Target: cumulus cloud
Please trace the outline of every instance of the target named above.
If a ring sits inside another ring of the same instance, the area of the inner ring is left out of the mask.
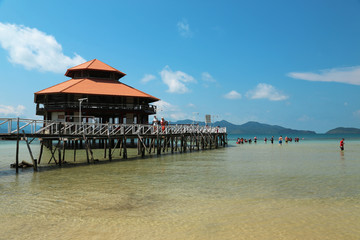
[[[19,116],[23,114],[24,113],[25,107],[23,105],[19,105],[15,107],[13,106],[0,105],[0,115],[8,116],[9,115]]]
[[[231,91],[223,96],[226,98],[229,99],[240,99],[242,97],[241,94],[234,90]]]
[[[188,38],[192,36],[192,31],[191,33],[190,27],[186,19],[182,19],[184,20],[178,22],[177,25],[179,34],[183,37]]]
[[[157,78],[153,75],[149,74],[145,74],[143,78],[141,80],[142,83],[146,83],[152,80],[156,79]]]
[[[246,93],[246,96],[251,99],[267,99],[273,101],[279,101],[288,99],[288,96],[287,96],[283,94],[274,87],[271,85],[263,83],[261,83],[257,85],[257,87],[253,90],[251,90]]]
[[[22,65],[27,69],[35,69],[41,71],[45,71],[59,73],[64,73],[67,68],[83,63],[85,60],[80,56],[75,53],[73,58],[63,55],[62,46],[58,43],[54,37],[38,30],[35,28],[30,28],[25,26],[0,22],[0,46],[8,52],[9,56],[8,58],[11,63]]]
[[[216,82],[216,80],[207,72],[203,72],[202,75],[202,80],[206,82]]]
[[[157,106],[157,110],[158,118],[163,117],[167,120],[169,119],[177,121],[178,120],[182,120],[188,118],[188,116],[186,113],[182,112],[180,108],[178,106],[174,105],[162,100],[158,101],[153,104]]]
[[[177,93],[182,94],[188,92],[189,92],[189,90],[186,84],[191,83],[195,83],[196,81],[193,77],[183,72],[179,71],[172,71],[169,66],[166,66],[160,73],[161,78],[164,83],[168,86],[168,90],[167,91],[171,93]]]
[[[292,72],[287,74],[289,77],[297,79],[311,81],[330,82],[334,82],[350,84],[355,85],[360,85],[360,66],[355,66],[353,67],[341,68],[337,68],[322,70],[317,73],[311,72]]]

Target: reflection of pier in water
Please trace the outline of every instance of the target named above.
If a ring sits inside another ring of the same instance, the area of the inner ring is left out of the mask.
[[[156,153],[158,155],[170,149],[171,153],[177,152],[182,153],[182,152],[217,148],[221,146],[225,147],[227,143],[227,139],[226,128],[202,126],[192,124],[186,125],[167,125],[162,132],[161,126],[155,126],[147,124],[126,124],[80,123],[10,118],[0,118],[0,125],[3,129],[0,135],[0,140],[14,140],[17,142],[16,153],[16,169],[18,173],[18,164],[19,141],[25,139],[35,171],[41,160],[44,146],[49,147],[51,154],[49,164],[52,160],[60,166],[64,163],[65,149],[74,149],[74,161],[76,160],[76,149],[85,149],[88,163],[94,162],[92,147],[95,146],[104,148],[104,153],[111,162],[114,150],[119,149],[121,157],[127,159],[127,147],[136,147],[139,155],[143,157],[147,154]],[[34,158],[30,147],[31,142],[36,139],[41,140],[41,146],[39,155],[37,159]]]

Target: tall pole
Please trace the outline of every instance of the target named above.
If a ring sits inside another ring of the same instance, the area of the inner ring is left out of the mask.
[[[83,101],[87,101],[89,99],[87,98],[80,98],[79,100],[78,98],[79,104],[79,128],[81,126],[82,122],[81,109],[81,105]]]

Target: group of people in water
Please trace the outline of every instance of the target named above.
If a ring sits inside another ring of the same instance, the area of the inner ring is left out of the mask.
[[[255,135],[254,139],[238,138],[236,143],[239,144],[250,143],[255,142],[253,143],[257,143],[258,140],[256,136]],[[285,143],[292,142],[293,140],[292,138],[286,136],[285,139]],[[283,143],[283,138],[281,135],[278,139],[278,143],[281,144]],[[273,145],[274,142],[274,136],[272,136],[269,140]],[[299,142],[300,138],[299,137],[295,137],[294,140],[294,142]],[[264,140],[264,141],[266,144],[268,140],[267,137],[265,137]]]
[[[257,137],[252,138],[254,139],[248,138],[250,139],[242,138],[237,138],[236,144],[240,144],[249,143],[251,144],[252,142],[257,143],[258,140]],[[278,143],[281,145],[283,143],[283,139],[285,142],[285,143],[292,142],[293,140],[292,138],[286,136],[285,139],[281,136],[278,139]],[[343,151],[344,151],[344,138],[342,138],[340,142],[340,150]],[[274,142],[274,137],[273,135],[270,139],[271,144],[275,143]],[[295,137],[294,140],[294,142],[299,142],[300,138],[299,137]],[[268,140],[266,136],[264,139],[265,144]]]

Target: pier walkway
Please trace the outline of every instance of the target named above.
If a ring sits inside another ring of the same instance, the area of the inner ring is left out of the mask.
[[[20,140],[25,140],[27,144],[32,161],[33,161],[35,171],[41,160],[42,150],[44,145],[50,149],[52,156],[49,162],[53,159],[55,163],[61,165],[64,161],[65,149],[71,148],[75,150],[74,157],[75,162],[76,149],[82,148],[86,150],[88,163],[94,161],[91,148],[95,145],[99,147],[104,147],[105,153],[108,148],[108,159],[112,161],[112,153],[114,149],[119,148],[122,153],[123,158],[127,158],[127,147],[137,147],[139,155],[144,156],[146,152],[149,154],[156,151],[158,155],[170,148],[172,153],[177,151],[181,153],[183,152],[204,149],[212,149],[221,146],[225,147],[227,143],[227,137],[226,128],[220,127],[200,126],[196,124],[188,124],[184,125],[172,124],[167,125],[163,131],[160,125],[140,124],[94,123],[64,122],[14,118],[0,118],[0,140],[17,140],[16,167],[18,167],[18,148]],[[32,155],[30,144],[35,139],[41,140],[41,146],[40,155],[36,160]],[[54,156],[57,149],[59,153],[57,160]],[[54,146],[53,141],[57,142]]]

